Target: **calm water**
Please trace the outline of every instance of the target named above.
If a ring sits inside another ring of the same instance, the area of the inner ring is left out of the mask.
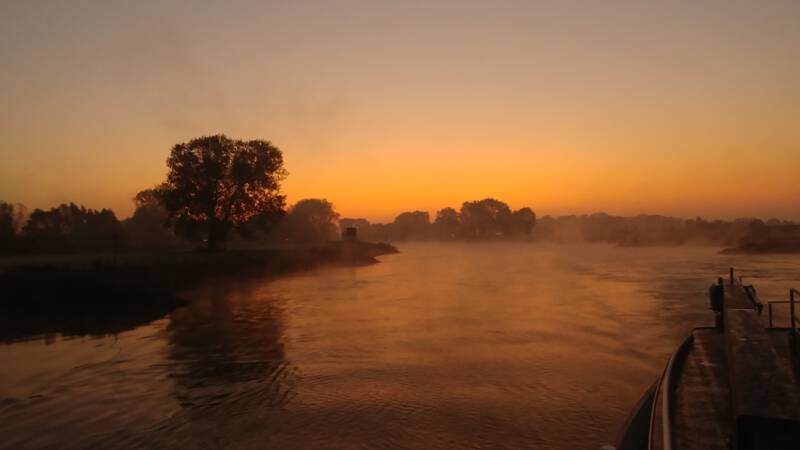
[[[116,335],[51,336],[0,344],[0,447],[13,448],[265,448],[502,448],[595,449],[612,440],[631,407],[661,371],[670,352],[692,327],[711,323],[705,291],[714,278],[734,264],[759,288],[762,298],[785,298],[788,286],[800,286],[800,256],[729,257],[701,248],[620,249],[611,247],[490,244],[404,244],[400,254],[383,257],[381,264],[366,267],[325,269],[276,280],[218,283],[189,294],[195,303],[164,318]]]

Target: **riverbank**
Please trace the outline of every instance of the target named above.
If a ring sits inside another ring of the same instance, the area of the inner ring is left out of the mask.
[[[0,298],[0,339],[55,331],[73,334],[110,333],[130,328],[162,316],[176,307],[186,304],[180,293],[207,282],[226,278],[276,276],[329,265],[355,266],[377,263],[377,256],[398,252],[396,248],[388,244],[354,243],[331,243],[322,246],[210,252],[134,253],[118,255],[79,255],[9,259],[4,260],[0,269],[0,284],[2,291]]]
[[[800,226],[790,225],[783,225],[781,226],[775,226],[761,227],[753,230],[740,240],[739,244],[735,247],[722,250],[722,254],[795,254],[800,253]]]
[[[770,243],[758,244],[742,245],[730,248],[726,248],[720,251],[721,254],[751,254],[755,255],[762,254],[800,254],[800,243],[785,243],[780,242],[776,243]]]

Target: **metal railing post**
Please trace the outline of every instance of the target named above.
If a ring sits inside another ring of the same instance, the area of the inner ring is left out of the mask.
[[[768,308],[769,324],[769,328],[773,328],[773,312],[772,303],[768,303]]]

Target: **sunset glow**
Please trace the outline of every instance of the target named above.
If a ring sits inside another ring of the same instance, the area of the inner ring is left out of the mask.
[[[748,216],[800,219],[800,83],[800,8],[796,2],[648,4],[644,2],[585,3],[475,2],[344,2],[247,2],[236,7],[188,2],[138,4],[5,2],[0,8],[1,112],[0,198],[37,208],[75,200],[93,208],[110,207],[122,218],[131,215],[134,194],[163,180],[170,146],[197,136],[224,133],[232,137],[268,139],[283,151],[289,175],[283,186],[290,202],[309,197],[329,198],[343,216],[390,220],[402,210],[431,210],[489,196],[502,199],[514,207],[531,206],[539,215],[602,212],[621,214],[646,213],[730,218]]]
[[[0,450],[81,449],[454,449],[757,450],[800,447],[800,0],[743,1],[545,0],[0,0],[0,362]]]

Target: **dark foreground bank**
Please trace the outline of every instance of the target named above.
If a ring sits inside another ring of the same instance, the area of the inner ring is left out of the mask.
[[[329,244],[317,247],[209,252],[182,252],[158,254],[122,255],[116,258],[106,257],[89,258],[77,255],[73,258],[44,258],[7,264],[0,271],[0,312],[0,340],[53,332],[68,334],[114,333],[125,330],[153,320],[186,303],[179,293],[203,283],[224,278],[273,276],[330,265],[364,265],[377,263],[376,256],[398,252],[396,248],[388,244],[352,242]]]

